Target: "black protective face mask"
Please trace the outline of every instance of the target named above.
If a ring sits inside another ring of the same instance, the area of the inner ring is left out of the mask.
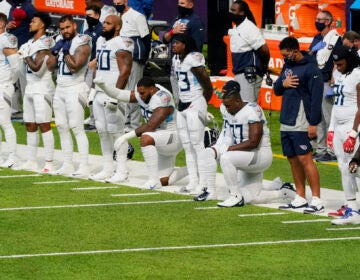
[[[326,26],[325,23],[317,22],[315,22],[316,29],[320,32],[324,30]]]
[[[228,17],[229,15],[229,19],[237,25],[241,24],[246,18],[246,16],[245,15],[241,15],[235,14],[229,12]]]
[[[92,17],[88,16],[86,16],[86,21],[89,27],[92,27],[98,24],[99,23],[99,19],[96,19]]]
[[[178,12],[180,17],[184,17],[191,14],[193,10],[194,9],[189,8],[181,7],[183,6],[178,6]]]
[[[108,40],[114,37],[115,31],[115,29],[111,29],[113,30],[106,31],[102,31],[101,36],[105,38],[107,40]]]
[[[122,5],[116,5],[114,6],[118,13],[122,14],[126,7],[124,4]]]

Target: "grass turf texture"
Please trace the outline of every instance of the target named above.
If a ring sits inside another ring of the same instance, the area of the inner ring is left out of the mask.
[[[111,185],[85,180],[60,184],[33,184],[34,182],[73,181],[69,178],[44,175],[40,177],[0,178],[0,256],[62,252],[74,252],[136,248],[150,248],[220,244],[244,244],[237,247],[232,247],[122,252],[111,253],[6,259],[0,257],[0,279],[240,279],[305,279],[310,277],[320,279],[359,279],[357,254],[360,240],[353,240],[301,243],[250,245],[246,243],[286,240],[303,240],[325,238],[359,237],[359,230],[339,231],[329,231],[325,228],[333,228],[329,222],[294,224],[282,224],[281,221],[316,219],[320,217],[287,212],[283,215],[252,217],[239,217],[238,214],[278,212],[270,209],[249,205],[244,208],[195,210],[195,207],[213,207],[217,202],[194,203],[189,196],[167,193],[145,196],[114,197],[110,194],[141,193],[151,192],[123,186],[118,188],[92,191],[77,191],[72,188]],[[91,207],[40,209],[6,211],[5,208],[49,206],[150,201],[179,200],[189,200],[175,203],[114,205]],[[322,186],[340,190],[340,176],[337,166],[318,163]],[[276,156],[272,165],[265,173],[265,178],[270,180],[278,176],[291,182],[290,170],[286,159]],[[273,111],[270,117],[267,113],[274,153],[281,154],[279,136],[279,114]],[[88,132],[91,153],[100,154],[100,147],[97,133]],[[25,127],[15,122],[19,144],[25,144]],[[143,160],[137,140],[130,141],[135,147],[134,159]],[[15,171],[2,169],[0,176],[15,174],[33,174],[25,171]],[[178,165],[184,165],[184,154],[180,153],[177,160]],[[58,136],[55,128],[56,147],[59,148]],[[219,118],[218,110],[210,108],[212,112]]]

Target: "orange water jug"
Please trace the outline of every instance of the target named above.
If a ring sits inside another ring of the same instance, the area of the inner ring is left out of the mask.
[[[289,23],[289,0],[277,0],[275,3],[275,24],[278,25],[288,25]]]

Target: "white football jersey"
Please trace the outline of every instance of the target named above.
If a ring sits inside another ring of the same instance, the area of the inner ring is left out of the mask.
[[[333,114],[332,114],[337,122],[349,121],[353,120],[358,109],[357,106],[357,92],[356,87],[360,82],[360,68],[356,68],[348,75],[342,74],[336,70],[334,73],[334,78],[335,80],[333,88],[335,96],[335,99],[333,107]]]
[[[223,104],[221,105],[220,110],[222,114],[223,118],[222,139],[223,143],[229,145],[233,145],[238,144],[245,141],[249,139],[249,124],[254,123],[261,122],[263,125],[263,133],[262,138],[259,144],[258,148],[263,147],[267,147],[271,146],[270,141],[269,128],[268,130],[266,118],[260,106],[256,103],[249,102],[239,111],[234,115],[229,114]]]
[[[12,75],[8,59],[7,58],[4,54],[3,50],[8,48],[13,49],[17,48],[18,42],[17,38],[13,35],[5,32],[1,34],[0,35],[0,83],[11,82],[12,80]]]
[[[101,77],[108,85],[115,86],[119,76],[119,68],[117,62],[117,51],[127,51],[132,54],[134,47],[134,43],[132,39],[124,37],[117,36],[107,41],[104,37],[99,37],[96,44],[97,52],[96,56],[97,60],[97,64],[96,77]],[[97,85],[96,87],[96,91],[102,91]]]
[[[184,103],[193,101],[197,99],[201,96],[203,96],[203,90],[200,84],[195,76],[190,69],[200,67],[205,67],[205,58],[201,53],[197,52],[193,52],[188,54],[182,62],[179,59],[178,55],[174,55],[172,63],[173,63],[173,67],[176,79],[177,79],[179,92],[179,99]]]
[[[79,70],[75,73],[71,73],[67,66],[65,62],[63,53],[62,48],[59,53],[58,60],[58,67],[57,84],[60,86],[66,86],[66,87],[78,84],[85,81],[85,73],[88,67],[87,63]],[[70,55],[74,55],[77,48],[83,45],[87,45],[91,48],[92,42],[90,36],[83,34],[77,34],[72,40],[71,46],[69,51]],[[88,62],[90,58],[90,54],[88,60]]]
[[[359,82],[360,84],[360,68],[355,68],[349,75],[343,74],[339,75],[335,74],[334,76],[335,80],[333,89],[335,94],[334,106],[344,106],[342,107],[357,106],[357,92],[356,87]]]
[[[156,84],[156,86],[159,90],[152,96],[148,104],[144,103],[137,91],[135,91],[135,96],[137,100],[141,110],[142,115],[146,122],[148,122],[152,115],[153,111],[160,107],[173,107],[174,109],[173,113],[166,118],[156,130],[171,130],[176,131],[176,109],[172,94],[166,89],[160,85]]]
[[[44,75],[41,77],[34,75],[30,67],[26,63],[26,81],[27,79],[26,92],[29,93],[37,93],[48,92],[49,90],[53,90],[53,84],[51,72],[45,71]],[[54,44],[54,40],[50,37],[44,35],[34,42],[32,38],[28,42],[29,46],[30,44],[29,54],[33,60],[35,60],[37,52],[44,50],[48,50],[52,48]]]

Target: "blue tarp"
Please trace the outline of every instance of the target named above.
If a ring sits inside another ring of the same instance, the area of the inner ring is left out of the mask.
[[[360,0],[355,0],[354,2],[350,7],[351,10],[360,10]]]

